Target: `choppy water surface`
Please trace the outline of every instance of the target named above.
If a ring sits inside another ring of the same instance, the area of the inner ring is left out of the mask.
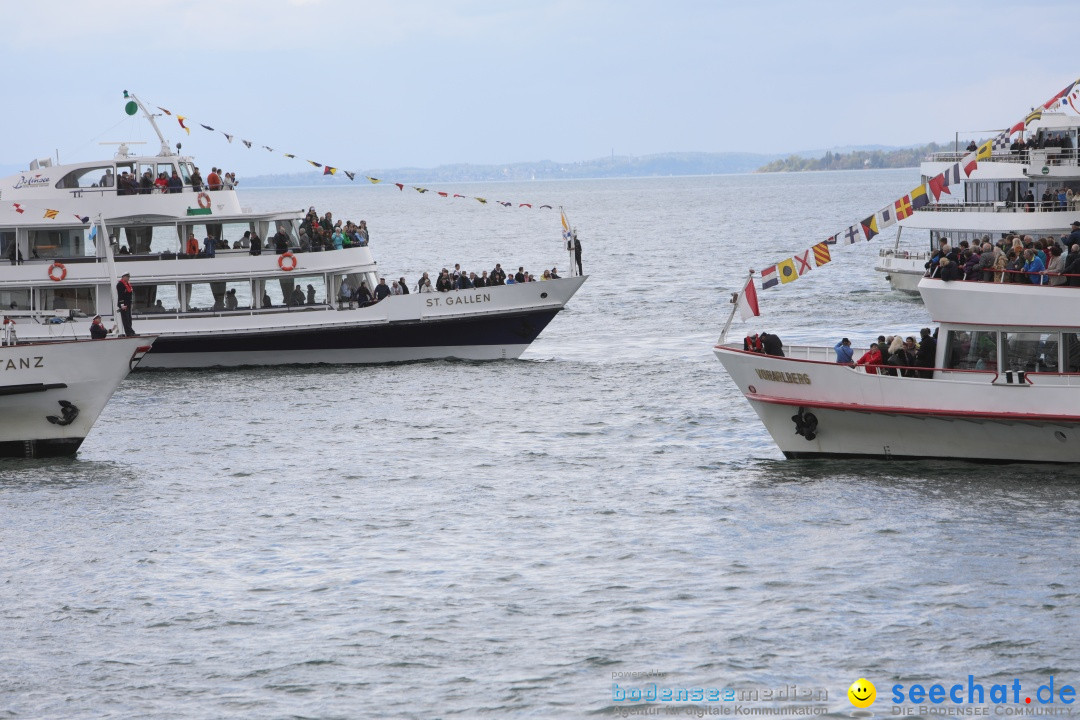
[[[138,373],[125,382],[74,462],[3,462],[0,471],[0,718],[374,718],[619,716],[626,707],[613,699],[613,673],[653,672],[662,686],[738,688],[827,688],[829,714],[847,716],[846,687],[862,675],[878,684],[878,714],[887,714],[892,683],[1012,682],[1080,682],[1075,629],[1080,623],[1075,575],[1080,477],[1070,468],[923,463],[785,462],[710,352],[742,274],[804,249],[911,187],[916,171],[465,186],[463,192],[516,202],[563,204],[582,237],[589,282],[520,362]],[[244,201],[258,208],[315,206],[370,223],[376,256],[389,276],[410,278],[458,261],[466,268],[567,266],[556,214],[463,203],[381,188],[249,191]],[[761,298],[764,315],[753,327],[775,331],[788,341],[870,341],[883,331],[913,332],[930,322],[921,303],[892,294],[872,270],[878,244],[836,249],[832,266]]]

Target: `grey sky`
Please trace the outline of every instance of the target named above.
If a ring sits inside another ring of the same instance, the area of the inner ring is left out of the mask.
[[[641,155],[669,151],[789,151],[868,143],[899,145],[951,138],[955,130],[1002,127],[1019,119],[1031,105],[1043,102],[1080,73],[1067,23],[1076,6],[1063,2],[740,2],[545,0],[491,2],[300,0],[105,0],[5,4],[5,41],[0,49],[8,104],[0,118],[0,164],[19,164],[60,151],[62,161],[100,157],[96,142],[148,135],[123,116],[121,94],[127,88],[152,103],[279,150],[277,154],[244,149],[196,126],[188,138],[170,118],[162,123],[171,142],[181,142],[204,163],[225,165],[246,174],[300,171],[307,166],[281,157],[283,151],[348,169],[545,160],[574,161],[615,154]]]

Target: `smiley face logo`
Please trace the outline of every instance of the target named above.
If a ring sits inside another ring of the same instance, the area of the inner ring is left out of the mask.
[[[860,678],[850,686],[848,690],[848,697],[850,702],[857,708],[866,708],[873,704],[876,698],[876,689],[874,685],[864,678]]]

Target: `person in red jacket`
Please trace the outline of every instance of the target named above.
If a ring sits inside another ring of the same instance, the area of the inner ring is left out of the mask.
[[[866,372],[869,374],[878,374],[878,367],[882,365],[882,354],[878,344],[874,343],[870,345],[869,349],[856,363],[856,365],[866,365]]]

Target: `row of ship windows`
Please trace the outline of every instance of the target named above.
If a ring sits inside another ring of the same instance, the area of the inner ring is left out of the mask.
[[[151,313],[204,312],[290,306],[327,304],[333,295],[328,291],[325,275],[268,280],[191,283],[134,284],[133,310],[134,314]],[[64,286],[0,291],[0,303],[4,309],[21,310],[74,310],[88,316],[111,313],[111,293],[104,292],[100,308],[96,286]],[[362,277],[352,274],[335,277],[335,288],[345,279],[355,287]]]
[[[954,330],[948,332],[946,339],[945,367],[950,369],[991,371],[1004,370],[1020,370],[1028,372],[1069,373],[1080,373],[1080,334],[1071,332],[1026,332],[962,331]]]

